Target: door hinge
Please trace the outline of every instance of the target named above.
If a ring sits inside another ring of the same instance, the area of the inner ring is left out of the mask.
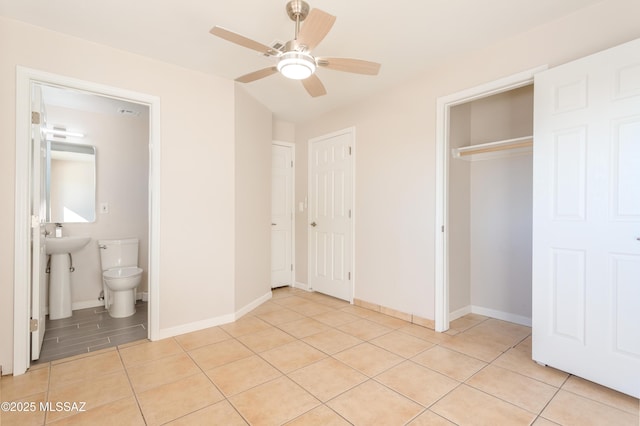
[[[444,225],[442,225],[441,228],[441,232],[444,232]]]
[[[31,319],[29,325],[29,330],[30,332],[34,332],[38,330],[38,320],[36,319]]]
[[[348,148],[349,155],[352,155],[352,148],[350,145]]]
[[[31,116],[31,123],[34,124],[40,124],[40,113],[35,111],[32,111]]]
[[[351,280],[351,272],[348,272],[348,280]]]
[[[349,209],[348,213],[348,217],[351,218],[352,212],[351,214],[351,209]]]
[[[291,168],[293,168],[294,164],[293,160],[291,160]]]
[[[291,266],[291,271],[293,271],[293,264],[289,265]]]

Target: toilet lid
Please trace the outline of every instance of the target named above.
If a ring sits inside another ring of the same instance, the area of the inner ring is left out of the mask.
[[[142,273],[142,269],[137,267],[127,267],[123,268],[115,268],[104,271],[103,276],[105,278],[125,278],[134,276]]]

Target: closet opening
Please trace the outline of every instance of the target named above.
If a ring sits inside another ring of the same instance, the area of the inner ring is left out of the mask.
[[[446,215],[448,227],[446,250],[448,287],[448,312],[450,321],[472,313],[531,326],[532,299],[531,290],[533,146],[533,83],[452,106],[449,110]]]

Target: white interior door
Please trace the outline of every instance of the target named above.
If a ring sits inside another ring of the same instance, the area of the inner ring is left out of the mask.
[[[533,358],[537,361],[640,398],[640,97],[640,39],[620,46],[540,73],[535,80],[534,148],[533,285]]]
[[[41,129],[45,124],[45,110],[42,102],[41,87],[37,84],[32,84],[32,176],[31,213],[32,217],[31,256],[31,309],[30,316],[32,323],[37,325],[37,329],[31,332],[31,359],[35,360],[39,358],[45,332],[47,299],[46,266],[47,260],[45,252],[45,215],[46,155],[46,140]]]
[[[309,189],[308,224],[309,284],[310,289],[348,301],[352,301],[353,293],[351,276],[352,268],[352,184],[353,180],[352,171],[354,135],[352,130],[346,131],[314,139],[309,142]]]
[[[281,144],[272,144],[272,167],[271,242],[271,287],[293,286],[294,281],[293,260],[292,256],[293,208],[293,147]]]

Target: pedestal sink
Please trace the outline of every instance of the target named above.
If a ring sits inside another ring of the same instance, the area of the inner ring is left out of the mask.
[[[49,282],[49,318],[53,320],[65,318],[72,316],[71,300],[70,277],[70,253],[80,250],[88,244],[91,239],[90,237],[67,236],[59,238],[47,237],[45,240],[45,253],[51,255]]]

